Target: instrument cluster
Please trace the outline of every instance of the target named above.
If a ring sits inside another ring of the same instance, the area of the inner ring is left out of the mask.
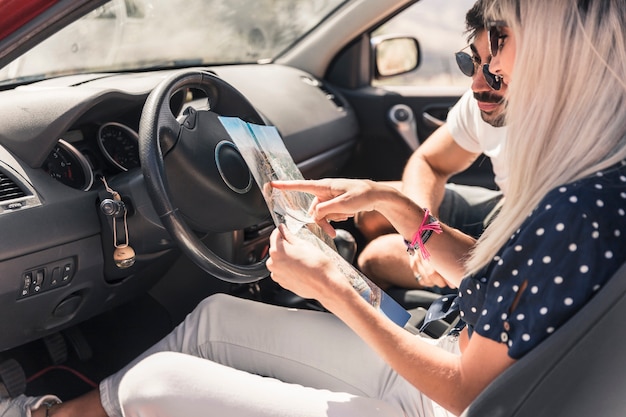
[[[95,174],[106,174],[123,172],[140,167],[138,140],[138,135],[136,131],[127,125],[117,122],[107,122],[99,126],[95,135],[95,141],[83,130],[71,130],[59,140],[44,162],[43,168],[51,177],[68,186],[78,190],[87,191],[93,186]]]

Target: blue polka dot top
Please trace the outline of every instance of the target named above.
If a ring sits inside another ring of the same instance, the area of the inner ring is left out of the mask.
[[[580,309],[595,294],[626,260],[626,187],[626,167],[622,165],[550,191],[489,265],[480,272],[463,280],[459,288],[458,302],[463,320],[478,334],[508,345],[508,355],[517,360],[546,338]]]

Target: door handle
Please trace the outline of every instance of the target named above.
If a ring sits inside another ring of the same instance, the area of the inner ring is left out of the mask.
[[[442,120],[434,116],[427,112],[423,112],[422,116],[425,121],[426,122],[432,127],[437,128],[442,126],[442,125],[446,123]]]

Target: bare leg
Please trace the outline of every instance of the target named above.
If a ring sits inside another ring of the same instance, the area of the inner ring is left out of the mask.
[[[395,233],[395,230],[392,225],[388,222],[386,218],[376,211],[372,211],[370,212],[361,212],[357,213],[354,219],[355,225],[364,236],[368,242],[378,237],[386,234]]]
[[[377,238],[365,247],[358,259],[358,266],[364,274],[384,290],[392,286],[410,289],[432,289],[432,287],[448,287],[449,285],[445,280],[432,266],[429,262],[424,260],[417,254],[412,257],[407,254],[403,238],[397,234],[388,234]]]
[[[410,267],[408,255],[402,237],[397,234],[389,234],[378,237],[364,248],[358,259],[358,265],[361,271],[370,279],[384,290],[388,289],[391,286],[396,286],[413,289],[423,288],[417,281],[413,272]]]
[[[354,220],[355,225],[364,236],[368,242],[378,237],[386,234],[395,233],[395,229],[387,219],[379,213],[375,211],[368,212],[359,212],[355,215]],[[389,181],[384,183],[401,191],[402,184],[400,181]]]

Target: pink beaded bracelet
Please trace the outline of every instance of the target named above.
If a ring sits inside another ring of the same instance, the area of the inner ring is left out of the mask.
[[[415,254],[415,250],[419,248],[422,257],[427,260],[430,258],[430,254],[425,247],[425,244],[431,236],[433,232],[438,234],[443,231],[439,222],[435,217],[431,215],[428,209],[424,209],[425,213],[421,224],[411,241],[405,240],[404,241],[407,247],[407,253],[412,256]]]

